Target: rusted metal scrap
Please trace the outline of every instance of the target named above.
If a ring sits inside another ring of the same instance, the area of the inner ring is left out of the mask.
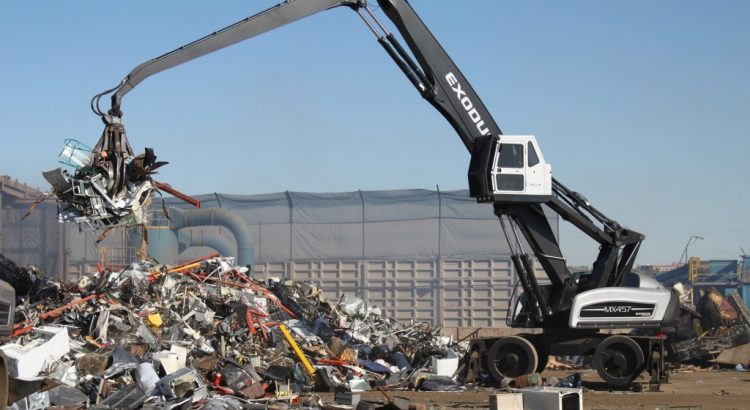
[[[703,294],[697,305],[701,318],[701,327],[706,330],[693,337],[673,342],[672,347],[679,361],[684,362],[700,359],[711,359],[728,349],[750,343],[750,314],[739,296],[735,293],[727,298],[714,288],[712,288]]]
[[[715,288],[711,288],[703,295],[698,304],[698,309],[701,314],[707,323],[703,324],[704,328],[718,328],[724,326],[729,326],[739,318],[736,310],[723,294]]]

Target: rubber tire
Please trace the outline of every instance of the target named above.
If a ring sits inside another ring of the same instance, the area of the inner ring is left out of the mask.
[[[541,374],[546,368],[548,364],[549,360],[549,352],[547,351],[545,352],[541,350],[537,350],[538,362],[536,369],[536,372]]]
[[[493,344],[489,351],[487,359],[487,366],[492,377],[498,382],[507,377],[513,378],[535,372],[538,364],[538,358],[536,350],[531,342],[524,338],[517,336],[507,336],[499,339]],[[515,369],[500,369],[497,365],[497,361],[502,353],[512,353],[520,360]]]
[[[596,370],[599,376],[610,385],[619,386],[628,386],[642,373],[644,366],[644,353],[639,344],[629,337],[621,335],[614,335],[606,338],[598,345],[594,353],[593,362],[593,366]],[[625,359],[628,373],[620,376],[608,372],[606,361],[612,350],[621,354],[621,357]]]
[[[530,341],[534,347],[537,353],[538,362],[535,372],[541,374],[546,368],[549,361],[550,349],[549,343],[544,338],[544,334],[524,334],[518,335]]]

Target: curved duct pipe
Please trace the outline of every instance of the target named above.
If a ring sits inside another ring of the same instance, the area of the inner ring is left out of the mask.
[[[204,225],[214,226],[218,225],[223,226],[230,230],[234,236],[237,243],[237,261],[238,265],[252,266],[254,263],[254,242],[249,227],[243,218],[227,209],[189,209],[171,208],[169,212],[172,220],[171,225],[171,229],[176,230],[187,227],[192,227]]]
[[[224,256],[238,256],[238,250],[234,243],[227,237],[217,232],[209,231],[197,228],[182,228],[177,231],[177,239],[179,246],[178,252],[181,253],[187,249],[194,246],[204,246],[209,247],[217,251]]]
[[[171,265],[176,264],[178,259],[178,243],[175,233],[168,229],[151,228],[147,228],[148,242],[148,255],[160,263]],[[142,236],[140,230],[130,236],[130,246],[139,249],[141,245]]]

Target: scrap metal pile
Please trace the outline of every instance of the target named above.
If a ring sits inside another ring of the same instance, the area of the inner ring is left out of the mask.
[[[727,297],[713,287],[707,290],[701,290],[694,310],[683,304],[682,325],[675,336],[672,345],[677,358],[681,362],[690,362],[699,363],[708,361],[722,365],[729,365],[750,366],[750,311],[740,296],[735,291]]]
[[[295,404],[316,408],[325,406],[314,392],[336,392],[337,401],[356,406],[353,396],[362,391],[376,389],[464,390],[454,382],[462,347],[424,323],[399,323],[353,295],[344,294],[339,299],[327,299],[318,289],[306,283],[272,280],[262,283],[247,276],[247,268],[234,266],[233,259],[213,256],[171,268],[146,261],[120,270],[96,272],[82,277],[78,282],[44,287],[58,290],[42,298],[19,295],[13,339],[0,347],[6,357],[10,376],[29,385],[33,393],[16,403],[17,408],[44,408],[49,405],[104,409],[125,408],[277,408]]]

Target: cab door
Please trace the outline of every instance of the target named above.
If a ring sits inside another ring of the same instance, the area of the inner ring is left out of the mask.
[[[495,165],[495,185],[494,190],[502,193],[521,194],[525,192],[526,177],[525,160],[525,144],[522,142],[502,142],[499,151],[499,155],[496,156],[497,162]]]
[[[540,152],[536,146],[536,141],[531,139],[526,142],[526,177],[525,192],[530,195],[539,195],[548,194],[546,187],[550,184],[546,183],[547,180],[548,168],[541,157]]]

